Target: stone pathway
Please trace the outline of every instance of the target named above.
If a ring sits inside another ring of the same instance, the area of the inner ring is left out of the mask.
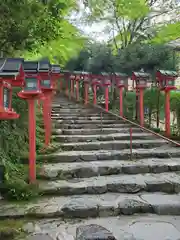
[[[44,164],[38,176],[40,189],[43,196],[36,202],[25,205],[11,204],[1,201],[0,218],[21,218],[26,217],[36,219],[38,225],[48,234],[44,239],[73,240],[76,235],[76,240],[105,240],[111,239],[118,240],[127,239],[148,240],[152,238],[159,240],[171,239],[176,240],[180,238],[180,148],[141,130],[107,113],[100,113],[98,109],[86,108],[79,104],[70,102],[63,98],[57,98],[54,103],[52,114],[55,127],[53,131],[55,140],[61,144],[58,152],[44,156]],[[29,237],[29,239],[37,240],[43,239],[40,233]],[[130,128],[132,128],[132,154],[130,150]]]

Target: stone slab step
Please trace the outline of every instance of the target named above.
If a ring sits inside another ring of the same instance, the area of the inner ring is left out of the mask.
[[[160,173],[172,171],[180,171],[180,158],[164,159],[159,159],[153,158],[155,159],[147,159],[135,161],[116,161],[118,160],[104,161],[83,162],[79,163],[79,162],[66,163],[46,164],[42,167],[40,172],[38,173],[38,177],[44,179],[62,179],[83,178],[87,178],[89,177],[120,174],[127,174],[150,173]]]
[[[166,194],[156,192],[156,193],[129,194],[108,193],[99,195],[84,195],[80,196],[78,195],[62,197],[42,198],[36,202],[32,203],[28,202],[27,204],[17,203],[7,203],[5,202],[0,205],[0,219],[13,219],[28,218],[28,217],[37,219],[38,218],[53,218],[62,217],[63,219],[68,218],[75,218],[82,219],[87,218],[106,217],[124,215],[129,215],[145,213],[153,213],[161,215],[180,215],[180,195],[170,194]],[[96,219],[92,219],[93,223]]]
[[[70,124],[65,123],[62,121],[54,121],[55,128],[63,128],[61,127],[68,129],[85,129],[98,128],[102,129],[101,128],[128,128],[129,126],[129,128],[133,125],[131,125],[127,123],[110,124],[94,124],[90,122],[88,123],[90,124],[74,124],[68,123]]]
[[[57,129],[53,131],[53,134],[56,135],[62,134],[67,135],[87,135],[104,134],[121,133],[126,133],[130,131],[130,129],[128,128],[101,128],[103,129],[96,128],[90,129],[91,128],[87,129]],[[132,132],[134,133],[141,132],[143,131],[139,128],[132,128]]]
[[[131,142],[129,141],[131,140],[120,140],[102,141],[84,142],[80,142],[62,143],[61,145],[61,149],[65,151],[70,151],[70,150],[74,151],[93,150],[102,150],[100,149],[111,150],[130,149],[131,144],[133,149],[139,148],[150,149],[154,147],[159,147],[163,145],[161,144],[170,144],[165,141],[166,140],[160,139],[155,139],[145,140],[147,139],[140,140],[136,140],[136,139]]]
[[[98,122],[102,120],[103,121],[107,120],[106,121],[108,122],[109,121],[111,122],[112,120],[116,121],[120,121],[114,118],[116,117],[112,116],[102,116],[104,117],[98,116],[75,116],[70,114],[66,116],[64,116],[60,114],[58,116],[56,115],[54,116],[53,114],[51,117],[52,120],[62,120],[60,119],[67,120],[78,120],[83,121],[81,120],[85,121],[89,120],[94,122],[95,120],[95,122],[98,121]]]
[[[57,152],[52,154],[46,155],[43,156],[43,161],[46,162],[56,163],[59,162],[80,162],[97,161],[102,160],[100,161],[115,160],[124,161],[132,159],[133,160],[151,158],[160,158],[160,159],[176,157],[176,158],[180,157],[180,149],[178,148],[168,148],[167,145],[165,149],[163,146],[159,148],[145,149],[133,149],[131,155],[130,150],[108,150],[86,151],[75,151]]]
[[[130,135],[129,131],[126,133],[119,133],[109,134],[103,135],[105,134],[89,135],[54,135],[54,139],[57,141],[66,142],[80,142],[84,141],[85,142],[100,141],[125,140],[129,140],[130,142]],[[151,139],[155,139],[155,138],[152,134],[146,133],[134,133],[133,132],[132,137],[133,140],[138,139],[147,139],[147,140],[151,138]]]
[[[70,195],[93,194],[100,194],[108,192],[129,193],[136,193],[145,191],[148,192],[155,192],[176,193],[180,193],[180,177],[177,173],[171,172],[165,172],[167,173],[151,174],[153,173],[141,174],[135,174],[127,175],[129,174],[122,175],[124,174],[117,175],[101,176],[88,178],[84,178],[68,180],[44,181],[39,182],[40,191],[41,191],[43,195]]]
[[[53,219],[41,220],[38,221],[42,229],[48,229],[52,232],[59,232],[63,233],[67,237],[57,240],[72,240],[72,238],[78,240],[86,239],[93,240],[93,239],[89,237],[89,233],[96,232],[97,239],[109,240],[107,239],[116,240],[152,240],[152,232],[156,234],[153,237],[154,240],[180,240],[180,216],[172,215],[161,215],[159,216],[155,214],[147,213],[145,214],[135,214],[131,216],[125,216],[125,215],[117,217],[115,216],[109,217],[82,219],[80,220],[76,219],[68,221],[67,219],[63,221],[61,219],[51,220]],[[107,233],[103,235],[103,229]]]
[[[68,124],[66,123],[73,124],[94,124],[92,125],[97,124],[111,124],[122,123],[122,120],[110,119],[101,119],[103,120],[97,119],[98,120],[94,119],[79,119],[75,120],[71,119],[73,120],[69,119],[64,119],[65,123]],[[58,121],[62,122],[62,119],[56,119],[57,123]]]

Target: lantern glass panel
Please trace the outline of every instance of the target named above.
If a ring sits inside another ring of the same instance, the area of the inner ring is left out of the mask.
[[[161,81],[162,88],[163,87],[167,86],[166,85],[166,80],[165,79]]]
[[[146,85],[146,80],[142,79],[139,80],[139,85],[142,86]]]
[[[174,86],[174,81],[173,80],[169,80],[168,82],[168,86]]]
[[[3,102],[4,108],[9,108],[9,104],[10,92],[8,88],[4,88],[3,91]]]
[[[24,89],[26,91],[37,91],[38,89],[37,79],[35,78],[27,78],[25,79],[26,85]]]
[[[49,80],[41,80],[41,86],[43,87],[50,88],[51,86],[51,81]]]

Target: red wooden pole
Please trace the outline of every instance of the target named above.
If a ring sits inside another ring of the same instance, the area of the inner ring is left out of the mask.
[[[65,78],[66,84],[66,88],[65,93],[67,97],[69,93],[69,91],[68,87],[69,89],[68,83],[69,81],[67,77]]]
[[[97,103],[97,88],[95,83],[93,86],[93,104],[96,105]]]
[[[86,83],[84,85],[84,104],[87,105],[88,103],[88,91],[89,85],[90,84]]]
[[[79,101],[79,82],[80,81],[76,80],[76,100]]]
[[[165,128],[166,136],[170,136],[170,131],[171,133],[170,128],[170,91],[166,90],[168,91],[165,91]]]
[[[72,83],[72,97],[74,97],[75,93],[75,88],[74,83],[75,85],[75,80],[73,78]]]
[[[120,116],[124,117],[123,116],[123,87],[120,87],[119,90],[119,112]]]
[[[49,94],[46,94],[43,104],[43,116],[44,120],[45,136],[45,145],[47,148],[50,143],[50,120],[51,122],[50,115],[50,99],[48,95]]]
[[[109,90],[108,86],[105,86],[105,109],[108,113],[109,107]]]
[[[141,126],[144,126],[144,103],[143,100],[144,102],[143,97],[143,90],[141,87],[139,90],[139,109],[140,123]]]
[[[71,81],[71,88],[70,97],[73,97],[74,91],[73,83],[73,79],[69,80]]]
[[[34,99],[28,99],[29,111],[29,179],[30,183],[33,183],[36,179],[36,126],[35,109],[35,103]]]

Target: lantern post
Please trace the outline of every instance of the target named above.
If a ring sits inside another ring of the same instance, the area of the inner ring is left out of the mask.
[[[76,101],[79,101],[79,82],[81,78],[81,74],[83,74],[79,71],[76,71],[74,72],[75,76],[76,90]]]
[[[100,80],[98,79],[101,78],[97,75],[93,75],[95,74],[91,75],[91,82],[93,90],[93,104],[96,105],[97,103],[97,86],[101,85],[100,84]]]
[[[9,58],[5,59],[1,58],[0,61],[0,119],[5,120],[15,119],[19,118],[19,116],[14,110],[12,107],[12,87],[22,87],[24,80],[24,73],[22,65],[24,59],[20,58]]]
[[[89,96],[88,98],[89,90],[89,82],[90,74],[87,72],[83,72],[82,75],[83,80],[84,84],[84,104],[87,105],[88,103],[88,102]]]
[[[133,84],[136,89],[136,90],[139,94],[139,113],[140,125],[143,126],[144,126],[144,89],[148,88],[147,87],[147,82],[150,78],[150,75],[148,73],[140,72],[133,72],[132,76]]]
[[[25,73],[25,83],[23,89],[18,94],[19,97],[23,99],[27,100],[29,109],[29,181],[30,183],[34,183],[36,179],[36,128],[35,107],[35,101],[41,97],[42,97],[42,93],[40,87],[40,78],[38,72],[39,67],[39,63],[36,61],[25,61],[23,65]]]
[[[70,96],[68,97],[73,98],[74,98],[74,85],[76,76],[73,71],[70,75]]]
[[[164,91],[165,95],[165,132],[167,137],[169,137],[171,133],[170,124],[170,91],[175,90],[176,90],[176,87],[174,86],[175,80],[178,76],[177,72],[176,71],[158,70],[156,73],[156,78],[157,84],[160,90],[160,91]]]
[[[115,77],[114,75],[113,80],[115,80],[115,84],[119,89],[119,113],[122,118],[123,116],[123,89],[125,86],[125,82],[128,78],[128,76],[126,74],[122,73],[115,73]]]
[[[105,88],[105,109],[107,113],[109,110],[109,87],[111,84],[111,82],[110,77],[108,73],[104,73],[103,71],[101,78],[102,82],[102,84]]]
[[[51,102],[54,88],[56,84],[55,83],[53,87],[53,79],[50,75],[50,68],[51,70],[50,62],[48,61],[43,60],[39,62],[38,71],[40,79],[40,84],[41,90],[43,94],[43,118],[44,122],[45,138],[45,148],[46,146],[47,148],[50,143],[50,135],[51,115]]]

